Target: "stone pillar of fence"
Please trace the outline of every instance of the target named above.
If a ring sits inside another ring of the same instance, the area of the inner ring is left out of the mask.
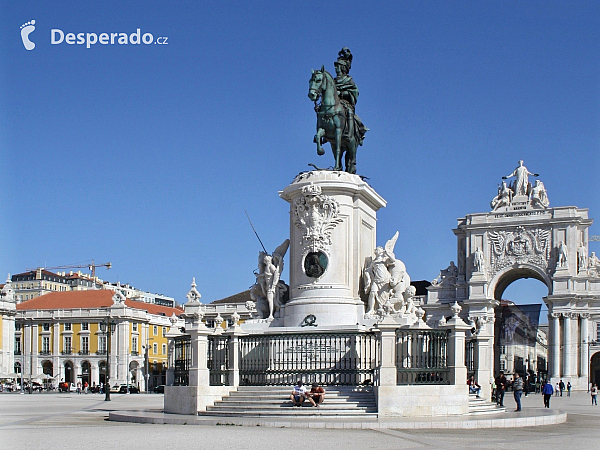
[[[240,359],[239,337],[243,335],[247,335],[247,333],[243,332],[239,324],[239,319],[240,317],[237,312],[232,315],[233,325],[229,328],[225,334],[229,336],[229,350],[228,348],[229,356],[228,377],[228,382],[229,386],[239,387],[239,381]]]
[[[449,378],[452,385],[464,385],[466,391],[467,373],[467,369],[465,363],[465,347],[466,331],[472,328],[462,320],[458,315],[462,309],[456,301],[451,308],[454,316],[439,328],[449,329],[450,333],[448,337],[448,346],[447,351],[448,353],[447,362],[450,372]]]
[[[400,326],[392,318],[386,317],[383,321],[377,324],[377,330],[380,334],[381,352],[381,364],[378,371],[378,377],[377,381],[379,386],[397,386],[396,351],[396,330]]]
[[[482,332],[474,337],[475,344],[474,347],[474,368],[475,370],[474,377],[476,381],[481,387],[480,397],[491,400],[493,378],[492,378],[490,365],[491,357],[491,353],[493,350],[493,335],[491,336]]]
[[[188,386],[165,386],[164,411],[168,413],[196,415],[200,411],[205,410],[210,392],[209,379],[209,371],[207,365],[208,336],[211,332],[202,321],[203,316],[199,301],[190,301],[185,306],[185,333],[190,336],[191,361],[188,373],[189,382]]]

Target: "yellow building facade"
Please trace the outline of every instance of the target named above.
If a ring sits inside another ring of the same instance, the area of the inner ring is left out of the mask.
[[[22,371],[25,377],[50,380],[54,385],[62,381],[92,385],[105,384],[107,376],[107,356],[110,363],[110,385],[130,383],[144,391],[166,382],[167,356],[167,333],[171,326],[183,326],[183,321],[178,317],[184,310],[126,299],[122,294],[107,290],[90,290],[50,293],[16,305],[14,341],[16,350],[14,360],[15,372]]]

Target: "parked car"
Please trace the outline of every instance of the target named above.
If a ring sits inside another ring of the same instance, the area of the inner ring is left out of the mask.
[[[119,393],[127,393],[127,389],[129,388],[129,392],[133,394],[135,393],[135,394],[139,393],[139,389],[136,386],[132,385],[127,386],[126,384],[121,384],[119,388]]]
[[[116,384],[110,388],[110,393],[120,393],[120,385]]]
[[[157,385],[159,386],[155,386],[153,390],[154,392],[155,393],[164,394],[164,391],[165,385]]]
[[[76,392],[76,385],[73,383],[63,382],[58,384],[58,391],[61,392]]]

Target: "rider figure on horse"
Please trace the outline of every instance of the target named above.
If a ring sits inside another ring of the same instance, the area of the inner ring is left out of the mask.
[[[334,63],[336,74],[335,82],[339,99],[345,108],[347,113],[348,122],[348,130],[344,131],[350,136],[355,133],[358,144],[362,146],[365,134],[369,130],[364,125],[359,117],[355,113],[355,107],[359,93],[358,89],[353,79],[349,74],[353,57],[349,49],[345,46],[338,54],[338,60]]]

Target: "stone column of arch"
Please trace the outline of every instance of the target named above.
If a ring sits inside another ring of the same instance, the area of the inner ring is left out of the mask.
[[[561,377],[560,368],[560,354],[561,356],[560,347],[560,338],[561,334],[560,329],[560,313],[551,313],[552,323],[552,327],[551,334],[549,337],[549,341],[551,349],[549,365],[549,377]]]
[[[580,375],[583,377],[589,377],[589,344],[590,340],[589,333],[589,321],[590,313],[582,313],[579,315],[580,319],[580,340],[581,344],[580,351]]]
[[[564,330],[563,334],[564,338],[562,344],[564,358],[563,367],[564,367],[563,374],[564,377],[571,377],[575,375],[573,372],[573,354],[572,331],[572,321],[570,312],[563,315],[563,322]]]

